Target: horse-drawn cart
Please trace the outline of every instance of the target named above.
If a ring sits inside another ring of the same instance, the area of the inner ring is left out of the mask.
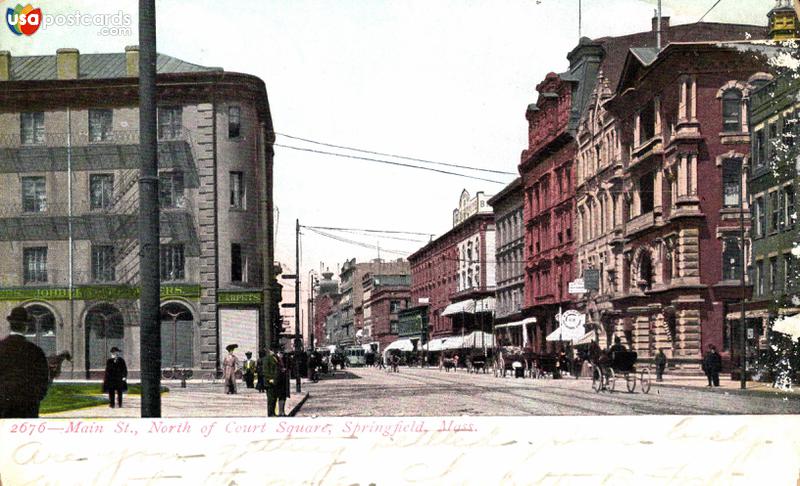
[[[635,365],[637,360],[637,353],[630,351],[618,351],[613,353],[613,359],[603,359],[602,357],[594,367],[592,383],[592,388],[597,392],[605,390],[613,392],[615,388],[616,378],[618,376],[625,380],[627,389],[630,394],[634,392],[638,381],[643,393],[649,393],[651,386],[651,381],[650,372],[648,368],[637,369]]]

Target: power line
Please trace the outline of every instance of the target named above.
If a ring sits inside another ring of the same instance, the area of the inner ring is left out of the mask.
[[[375,155],[385,156],[407,160],[421,162],[431,164],[478,171],[507,175],[518,175],[516,173],[455,164],[442,162],[433,161],[425,159],[411,157],[388,153],[374,151],[327,143],[276,132],[275,134],[292,139],[329,147],[360,152]]]
[[[275,143],[274,146],[294,150],[320,154],[367,161],[403,167],[430,171],[450,175],[504,185],[508,183],[476,176],[472,176],[444,170],[408,164],[352,155],[338,153],[298,147],[280,144]]]
[[[378,250],[377,246],[357,241],[344,238],[322,231],[311,228],[307,228],[315,233],[328,238],[338,241],[374,250]],[[406,256],[411,252],[403,252],[395,250],[391,250],[383,248],[381,248],[381,251],[394,254],[401,256]]]
[[[374,233],[401,234],[423,236],[430,236],[434,233],[427,233],[415,232],[396,230],[381,230],[375,229],[353,228],[333,227],[311,226],[305,225],[301,225],[302,228],[318,229],[322,230],[339,231],[360,231]]]
[[[697,21],[698,23],[701,22],[722,0],[717,0],[711,8]]]

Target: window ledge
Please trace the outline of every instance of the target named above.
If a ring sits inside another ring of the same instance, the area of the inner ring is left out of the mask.
[[[750,142],[750,134],[746,132],[726,132],[720,132],[719,135],[720,140],[723,145],[732,144],[742,144]]]

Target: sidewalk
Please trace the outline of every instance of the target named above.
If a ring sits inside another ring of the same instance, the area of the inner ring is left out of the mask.
[[[726,392],[749,393],[747,392],[781,395],[800,398],[800,391],[797,387],[791,390],[783,390],[772,387],[770,383],[751,381],[747,381],[745,390],[740,389],[740,381],[736,380],[731,380],[729,376],[720,376],[720,387],[708,387],[708,380],[704,375],[696,376],[671,376],[667,373],[665,373],[663,382],[655,382],[655,374],[651,374],[654,385],[672,387],[695,388],[704,388],[708,390],[721,390]]]
[[[203,417],[267,416],[266,395],[253,389],[249,389],[242,383],[238,383],[236,395],[226,395],[221,381],[217,383],[187,382],[187,388],[182,388],[179,380],[162,380],[162,385],[168,388],[169,392],[161,394],[162,418]],[[99,406],[41,415],[44,418],[87,418],[91,417],[104,418],[139,418],[141,414],[141,396],[127,394],[123,394],[123,408],[111,408],[107,403]],[[301,382],[301,393],[296,393],[294,379],[290,386],[290,396],[286,402],[285,410],[288,416],[294,414],[306,399],[308,394],[306,387],[307,379]],[[64,380],[64,382],[73,382],[78,380]]]

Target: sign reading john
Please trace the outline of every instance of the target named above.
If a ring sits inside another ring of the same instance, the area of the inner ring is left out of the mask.
[[[577,340],[584,336],[585,332],[585,315],[575,310],[568,310],[558,315],[561,328],[561,339],[566,340]]]

